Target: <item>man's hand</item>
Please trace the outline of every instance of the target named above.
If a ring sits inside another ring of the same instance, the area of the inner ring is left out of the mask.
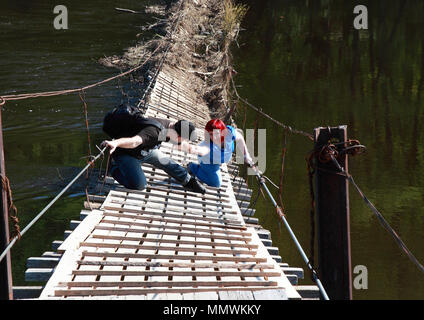
[[[115,151],[118,146],[118,144],[117,140],[108,141],[106,140],[102,142],[101,147],[110,147],[110,151],[109,151],[111,155],[114,151]]]
[[[191,146],[188,141],[184,140],[183,140],[180,145],[179,149],[182,151],[189,153],[191,153]]]
[[[131,149],[135,148],[143,143],[141,136],[137,135],[136,136],[130,137],[125,137],[110,141],[108,140],[103,141],[101,145],[104,146],[110,147],[110,154],[112,154],[118,146],[120,148]]]

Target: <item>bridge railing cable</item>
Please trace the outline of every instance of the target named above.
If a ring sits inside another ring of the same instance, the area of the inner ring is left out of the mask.
[[[288,231],[290,236],[294,242],[297,248],[300,253],[302,258],[313,275],[313,279],[317,285],[324,300],[330,300],[316,272],[312,266],[297,238],[289,224],[281,208],[277,203],[274,198],[267,186],[265,182],[265,179],[259,171],[253,166],[254,171],[259,183],[264,189],[268,195],[278,214],[281,220],[282,220]]]
[[[413,263],[417,266],[420,271],[424,272],[424,266],[422,265],[408,248],[399,236],[386,220],[380,212],[366,196],[362,190],[359,187],[354,180],[352,175],[346,172],[336,159],[338,154],[334,144],[330,144],[323,147],[321,153],[324,155],[320,158],[325,158],[333,163],[340,172],[333,172],[336,174],[340,174],[346,178],[355,188],[365,203],[371,210],[375,215],[380,223],[386,231],[388,231],[394,239],[397,244]],[[364,147],[358,144],[346,148],[341,152],[349,152],[356,149]]]
[[[87,169],[94,164],[95,161],[101,157],[104,153],[107,147],[104,147],[98,155],[92,158],[92,159],[68,184],[52,201],[50,201],[48,205],[42,209],[20,233],[20,236],[15,236],[9,243],[0,256],[0,263],[3,259],[14,245],[18,239],[24,235],[45,213],[64,193],[70,188]]]
[[[270,120],[286,131],[295,134],[301,135],[306,137],[313,141],[313,135],[304,131],[296,129],[288,125],[284,124],[277,120],[272,117],[266,113],[262,111],[262,108],[257,107],[250,103],[245,99],[240,96],[238,92],[235,84],[233,78],[231,78],[232,86],[235,94],[237,98],[238,99],[243,102],[252,109],[256,111],[257,113]]]

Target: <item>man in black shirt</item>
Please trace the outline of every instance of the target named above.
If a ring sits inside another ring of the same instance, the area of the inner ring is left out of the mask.
[[[184,120],[180,120],[174,123],[166,119],[152,118],[148,119],[160,122],[160,125],[147,125],[143,128],[135,135],[131,137],[125,137],[113,140],[105,140],[102,145],[110,147],[110,153],[112,156],[112,164],[110,173],[114,179],[127,188],[142,190],[146,188],[147,182],[143,171],[141,167],[141,163],[148,163],[163,170],[172,177],[178,181],[187,189],[194,192],[205,193],[204,187],[197,181],[195,177],[190,176],[186,169],[162,153],[159,148],[162,141],[171,141],[180,144],[188,140],[195,140],[195,127],[191,122]]]

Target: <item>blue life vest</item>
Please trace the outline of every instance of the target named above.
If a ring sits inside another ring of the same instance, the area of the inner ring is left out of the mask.
[[[231,126],[227,126],[228,132],[224,139],[224,143],[223,147],[215,144],[210,140],[209,145],[210,152],[203,156],[199,157],[199,163],[209,165],[213,167],[218,170],[221,164],[226,163],[230,161],[235,148],[234,144],[235,138],[235,129]],[[205,141],[200,144],[203,145],[207,145],[208,141]]]
[[[189,164],[189,168],[192,174],[196,176],[201,181],[205,183],[210,186],[216,187],[220,187],[222,180],[220,168],[221,164],[225,163],[230,161],[235,148],[234,143],[236,130],[232,127],[227,125],[228,132],[224,139],[224,145],[221,149],[221,146],[215,145],[212,141],[208,142],[207,140],[203,141],[200,145],[203,146],[207,146],[209,143],[210,152],[203,156],[198,156],[199,164],[191,163]]]

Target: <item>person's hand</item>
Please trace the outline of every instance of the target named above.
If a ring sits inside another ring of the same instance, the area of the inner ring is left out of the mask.
[[[263,171],[262,173],[257,166],[252,162],[254,161],[248,161],[247,163],[250,168],[255,172],[259,173],[259,175],[263,175]]]
[[[115,151],[118,146],[118,142],[117,144],[116,140],[113,140],[111,141],[106,140],[102,142],[101,147],[110,147],[110,151],[109,151],[111,155],[114,151]]]
[[[191,147],[188,141],[184,140],[183,140],[180,145],[180,150],[186,152],[190,153],[191,151]]]

